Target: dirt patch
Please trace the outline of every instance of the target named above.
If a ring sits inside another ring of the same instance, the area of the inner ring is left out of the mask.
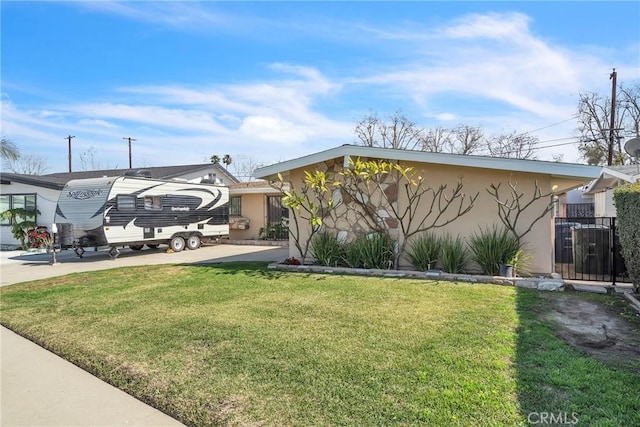
[[[580,351],[609,364],[615,364],[640,363],[640,322],[631,321],[622,316],[614,305],[608,305],[605,299],[610,297],[595,298],[586,295],[549,293],[544,296],[550,302],[549,311],[543,316],[557,325],[557,334],[570,345]]]

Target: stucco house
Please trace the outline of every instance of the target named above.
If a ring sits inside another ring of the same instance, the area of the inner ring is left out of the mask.
[[[621,185],[630,183],[634,183],[640,179],[640,163],[634,164],[603,167],[598,177],[586,187],[585,194],[594,196],[594,208],[596,217],[617,217],[616,210],[613,198],[613,189]]]
[[[312,172],[316,170],[330,172],[337,176],[352,164],[353,159],[383,160],[398,162],[404,166],[413,168],[425,180],[426,184],[434,188],[445,185],[450,189],[461,181],[465,195],[478,195],[470,212],[441,228],[436,229],[436,233],[446,233],[467,238],[480,229],[501,224],[497,213],[498,209],[496,201],[487,191],[491,185],[502,184],[501,189],[506,191],[511,183],[517,185],[517,191],[524,193],[523,200],[527,200],[536,189],[545,194],[561,195],[594,179],[600,174],[600,167],[552,162],[485,157],[346,145],[257,169],[253,174],[258,178],[273,181],[279,180],[278,174],[294,188],[301,188],[305,171]],[[554,271],[553,214],[552,210],[545,213],[526,236],[525,243],[531,255],[530,270],[535,273],[549,273]],[[528,227],[549,205],[549,197],[533,202],[531,208],[522,213],[519,223],[521,227]],[[335,224],[335,231],[352,238],[363,228],[353,220]],[[408,199],[403,192],[395,191],[397,205],[406,204]],[[299,258],[300,254],[290,239],[290,256]],[[397,233],[398,224],[388,222],[389,234]],[[429,209],[428,200],[422,200],[423,206],[416,207],[416,211]]]
[[[237,240],[256,240],[260,239],[279,240],[288,240],[288,234],[283,225],[288,220],[288,210],[283,207],[282,200],[283,195],[281,191],[272,186],[266,181],[257,181],[236,183],[229,186],[230,192],[230,215],[229,219],[230,227],[230,238]]]
[[[35,176],[10,173],[0,173],[0,212],[14,208],[21,208],[37,209],[40,213],[36,219],[38,225],[50,227],[53,221],[58,198],[65,184],[72,179],[96,178],[106,176],[119,176],[135,170],[127,169],[111,169],[109,170],[98,170],[48,174]],[[151,178],[184,180],[191,182],[199,182],[204,179],[214,179],[224,185],[230,186],[240,181],[218,164],[206,163],[204,164],[169,166],[143,168],[149,173]],[[2,220],[0,227],[0,245],[12,247],[18,246],[20,242],[13,237],[9,220]]]

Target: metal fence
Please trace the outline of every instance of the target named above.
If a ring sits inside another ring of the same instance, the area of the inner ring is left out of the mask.
[[[616,222],[614,217],[564,217],[555,219],[555,261],[556,273],[560,273],[563,279],[609,282],[613,284],[617,282],[631,282],[626,269],[616,229]]]
[[[579,203],[575,204],[566,204],[566,216],[572,218],[578,217],[583,218],[590,218],[595,217],[595,208],[594,203]]]

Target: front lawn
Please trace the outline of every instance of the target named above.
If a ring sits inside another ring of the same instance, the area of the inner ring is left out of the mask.
[[[544,413],[577,417],[580,425],[640,425],[640,364],[632,363],[616,367],[580,354],[555,336],[553,326],[540,318],[547,304],[537,291],[509,287],[402,279],[291,273],[267,270],[264,263],[233,263],[210,266],[143,266],[77,274],[0,288],[0,322],[190,426],[218,425],[319,426],[336,425],[466,425],[499,426],[526,425]]]

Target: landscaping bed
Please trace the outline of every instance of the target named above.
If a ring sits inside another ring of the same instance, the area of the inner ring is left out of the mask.
[[[12,329],[188,425],[527,425],[532,413],[575,413],[580,425],[639,425],[640,360],[632,353],[610,364],[606,356],[599,358],[565,343],[550,298],[561,297],[607,306],[632,331],[638,331],[638,322],[616,295],[556,294],[509,286],[491,286],[410,278],[346,276],[270,270],[265,263],[231,263],[208,266],[171,265],[132,267],[76,274],[0,288],[0,323]]]

